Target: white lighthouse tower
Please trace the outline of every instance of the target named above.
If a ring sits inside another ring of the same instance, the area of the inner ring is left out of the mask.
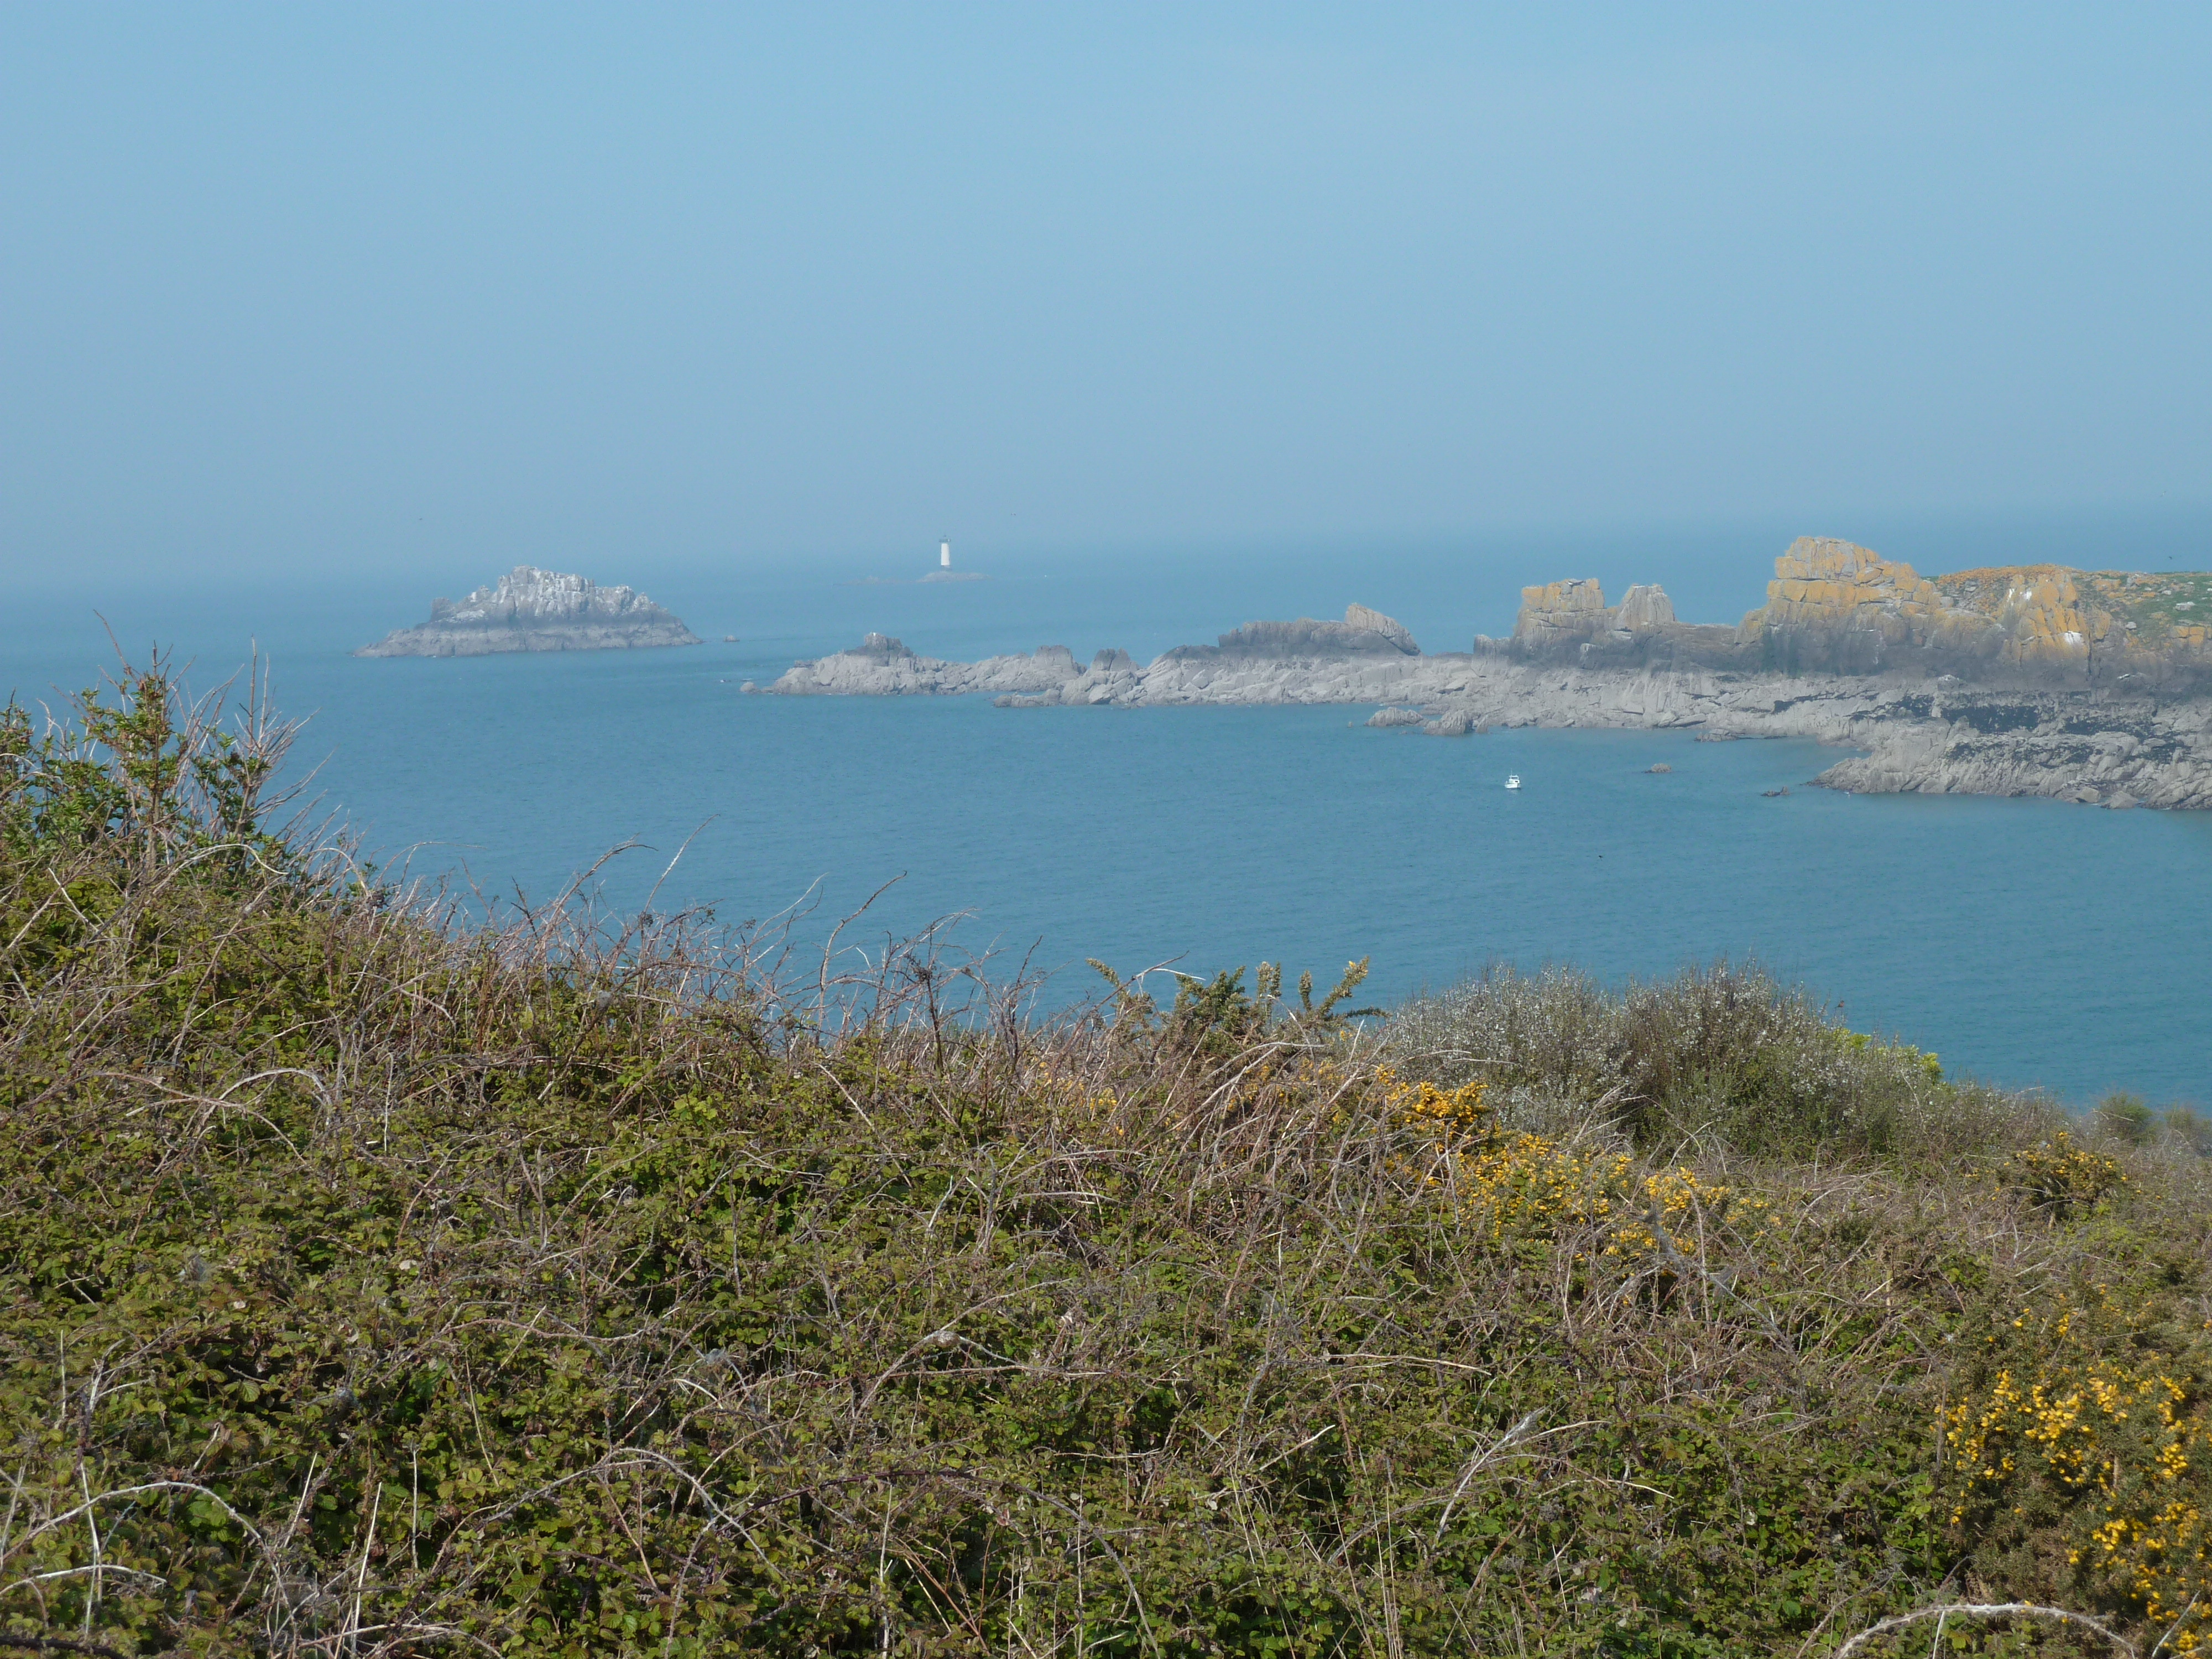
[[[949,538],[940,540],[940,568],[949,570],[951,565]]]

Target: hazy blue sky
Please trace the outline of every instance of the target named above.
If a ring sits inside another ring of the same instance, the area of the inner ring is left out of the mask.
[[[605,567],[611,549],[672,562],[870,554],[953,534],[972,550],[1457,533],[1520,526],[1765,518],[1848,531],[1853,514],[2196,506],[2212,499],[2212,6],[896,6],[31,5],[0,7],[0,560],[9,574],[345,565],[488,574],[515,557]]]

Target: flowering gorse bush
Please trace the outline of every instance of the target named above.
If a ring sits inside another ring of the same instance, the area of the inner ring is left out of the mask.
[[[2118,1160],[2079,1142],[2069,1131],[2060,1130],[2047,1138],[2014,1151],[2000,1167],[2003,1183],[2039,1207],[2063,1215],[2096,1205],[2126,1183],[2126,1178]]]
[[[2194,1652],[2212,1629],[2212,1546],[2205,1516],[2212,1503],[2212,1421],[2207,1421],[2202,1342],[2185,1341],[2179,1352],[2140,1358],[2142,1350],[2174,1347],[2172,1329],[2160,1329],[2155,1304],[2117,1297],[2109,1285],[2096,1285],[2019,1313],[1984,1340],[1990,1354],[1981,1381],[1945,1409],[1941,1428],[1953,1484],[1949,1521],[1954,1528],[2026,1534],[2040,1524],[2063,1537],[2071,1594],[2087,1602],[2122,1606],[2151,1627],[2172,1626],[2165,1642],[2172,1651]]]
[[[1732,1212],[1765,1222],[1768,1203],[1755,1197],[1739,1204],[1735,1193],[1680,1165],[1641,1170],[1631,1152],[1601,1144],[1569,1145],[1527,1131],[1506,1131],[1487,1099],[1488,1085],[1479,1079],[1447,1089],[1428,1080],[1401,1079],[1393,1066],[1377,1067],[1375,1081],[1395,1121],[1432,1136],[1437,1159],[1425,1177],[1431,1185],[1447,1185],[1459,1199],[1462,1217],[1497,1243],[1511,1238],[1554,1243],[1572,1235],[1604,1257],[1638,1261],[1702,1252],[1701,1230],[1722,1225]]]

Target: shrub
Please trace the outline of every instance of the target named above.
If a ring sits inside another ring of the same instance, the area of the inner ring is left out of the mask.
[[[2200,1157],[2212,1156],[2212,1121],[2191,1107],[2176,1106],[2168,1109],[2161,1116],[2166,1132],[2190,1151]]]
[[[1705,974],[1616,1000],[1571,975],[1489,981],[1364,1031],[1267,970],[1191,981],[1167,1011],[1118,981],[1103,1006],[1047,1023],[925,945],[892,953],[862,981],[780,981],[766,940],[663,916],[605,931],[570,910],[485,932],[365,881],[327,844],[283,837],[179,781],[226,750],[140,675],[125,692],[142,734],[118,744],[16,731],[0,887],[0,1644],[119,1654],[1036,1655],[1819,1654],[1873,1619],[1943,1599],[2072,1599],[2142,1638],[2194,1644],[2203,1612],[2204,1200],[2180,1161],[2119,1161],[2044,1133],[2036,1107],[1942,1080],[1924,1056],[1852,1038],[1753,976]]]
[[[1532,979],[1500,967],[1467,985],[1408,1004],[1393,1020],[1392,1036],[1414,1069],[1445,1080],[1480,1076],[1532,1120],[1601,1112],[1640,1145],[1657,1152],[1707,1141],[1751,1154],[1953,1158],[2015,1146],[2046,1128],[2053,1115],[2034,1101],[1945,1078],[1936,1057],[1905,1045],[1886,1044],[1840,1026],[1802,994],[1779,986],[1760,971],[1720,965],[1610,994],[1583,975],[1552,969]]]
[[[2063,1215],[2095,1206],[2127,1181],[2117,1161],[2078,1143],[2068,1131],[2060,1130],[2041,1142],[2014,1151],[2002,1165],[2002,1176],[2009,1189],[2027,1198],[2035,1206]]]
[[[2097,1107],[2094,1115],[2096,1125],[2102,1133],[2130,1146],[2142,1146],[2152,1140],[2157,1127],[2157,1120],[2151,1109],[2140,1097],[2123,1092],[2108,1095]]]
[[[2124,1279],[2077,1279],[1993,1320],[1957,1400],[1944,1417],[1950,1525],[1985,1573],[2002,1581],[2040,1556],[2056,1591],[2081,1603],[2121,1611],[2130,1621],[2162,1634],[2170,1651],[2198,1651],[2206,1632],[2190,1611],[2206,1594],[2212,1546],[2205,1516],[2212,1506],[2212,1426],[2204,1395],[2212,1350],[2203,1338],[2204,1322],[2177,1296],[2166,1273],[2136,1271]],[[2063,1545],[2063,1565],[2049,1559]]]

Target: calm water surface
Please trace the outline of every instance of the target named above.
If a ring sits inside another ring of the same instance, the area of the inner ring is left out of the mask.
[[[801,623],[763,645],[434,662],[355,660],[342,653],[361,628],[301,636],[278,651],[279,702],[315,715],[301,751],[323,764],[317,786],[389,868],[464,874],[487,891],[541,899],[617,842],[647,842],[601,872],[606,902],[635,908],[690,837],[656,905],[712,904],[728,921],[775,914],[817,884],[828,919],[901,876],[869,915],[872,939],[964,910],[962,941],[1059,969],[1054,994],[1088,994],[1093,955],[1127,970],[1171,959],[1193,972],[1276,960],[1327,981],[1350,957],[1370,957],[1378,1000],[1447,982],[1494,960],[1572,963],[1614,981],[1720,957],[1755,957],[1838,1005],[1851,1023],[1936,1050],[1952,1069],[2083,1100],[2121,1086],[2160,1099],[2212,1100],[2212,1029],[2203,1012],[2212,971],[2212,823],[2205,816],[2100,811],[2035,801],[1848,797],[1802,787],[1833,755],[1802,742],[1696,743],[1683,734],[1507,732],[1452,741],[1364,728],[1364,708],[999,711],[981,699],[793,699],[739,696],[737,687],[844,641],[843,617]],[[26,635],[0,642],[0,666],[26,692],[88,677],[80,641]],[[201,662],[226,667],[237,653],[213,646]],[[1105,639],[1067,638],[1085,655]]]

